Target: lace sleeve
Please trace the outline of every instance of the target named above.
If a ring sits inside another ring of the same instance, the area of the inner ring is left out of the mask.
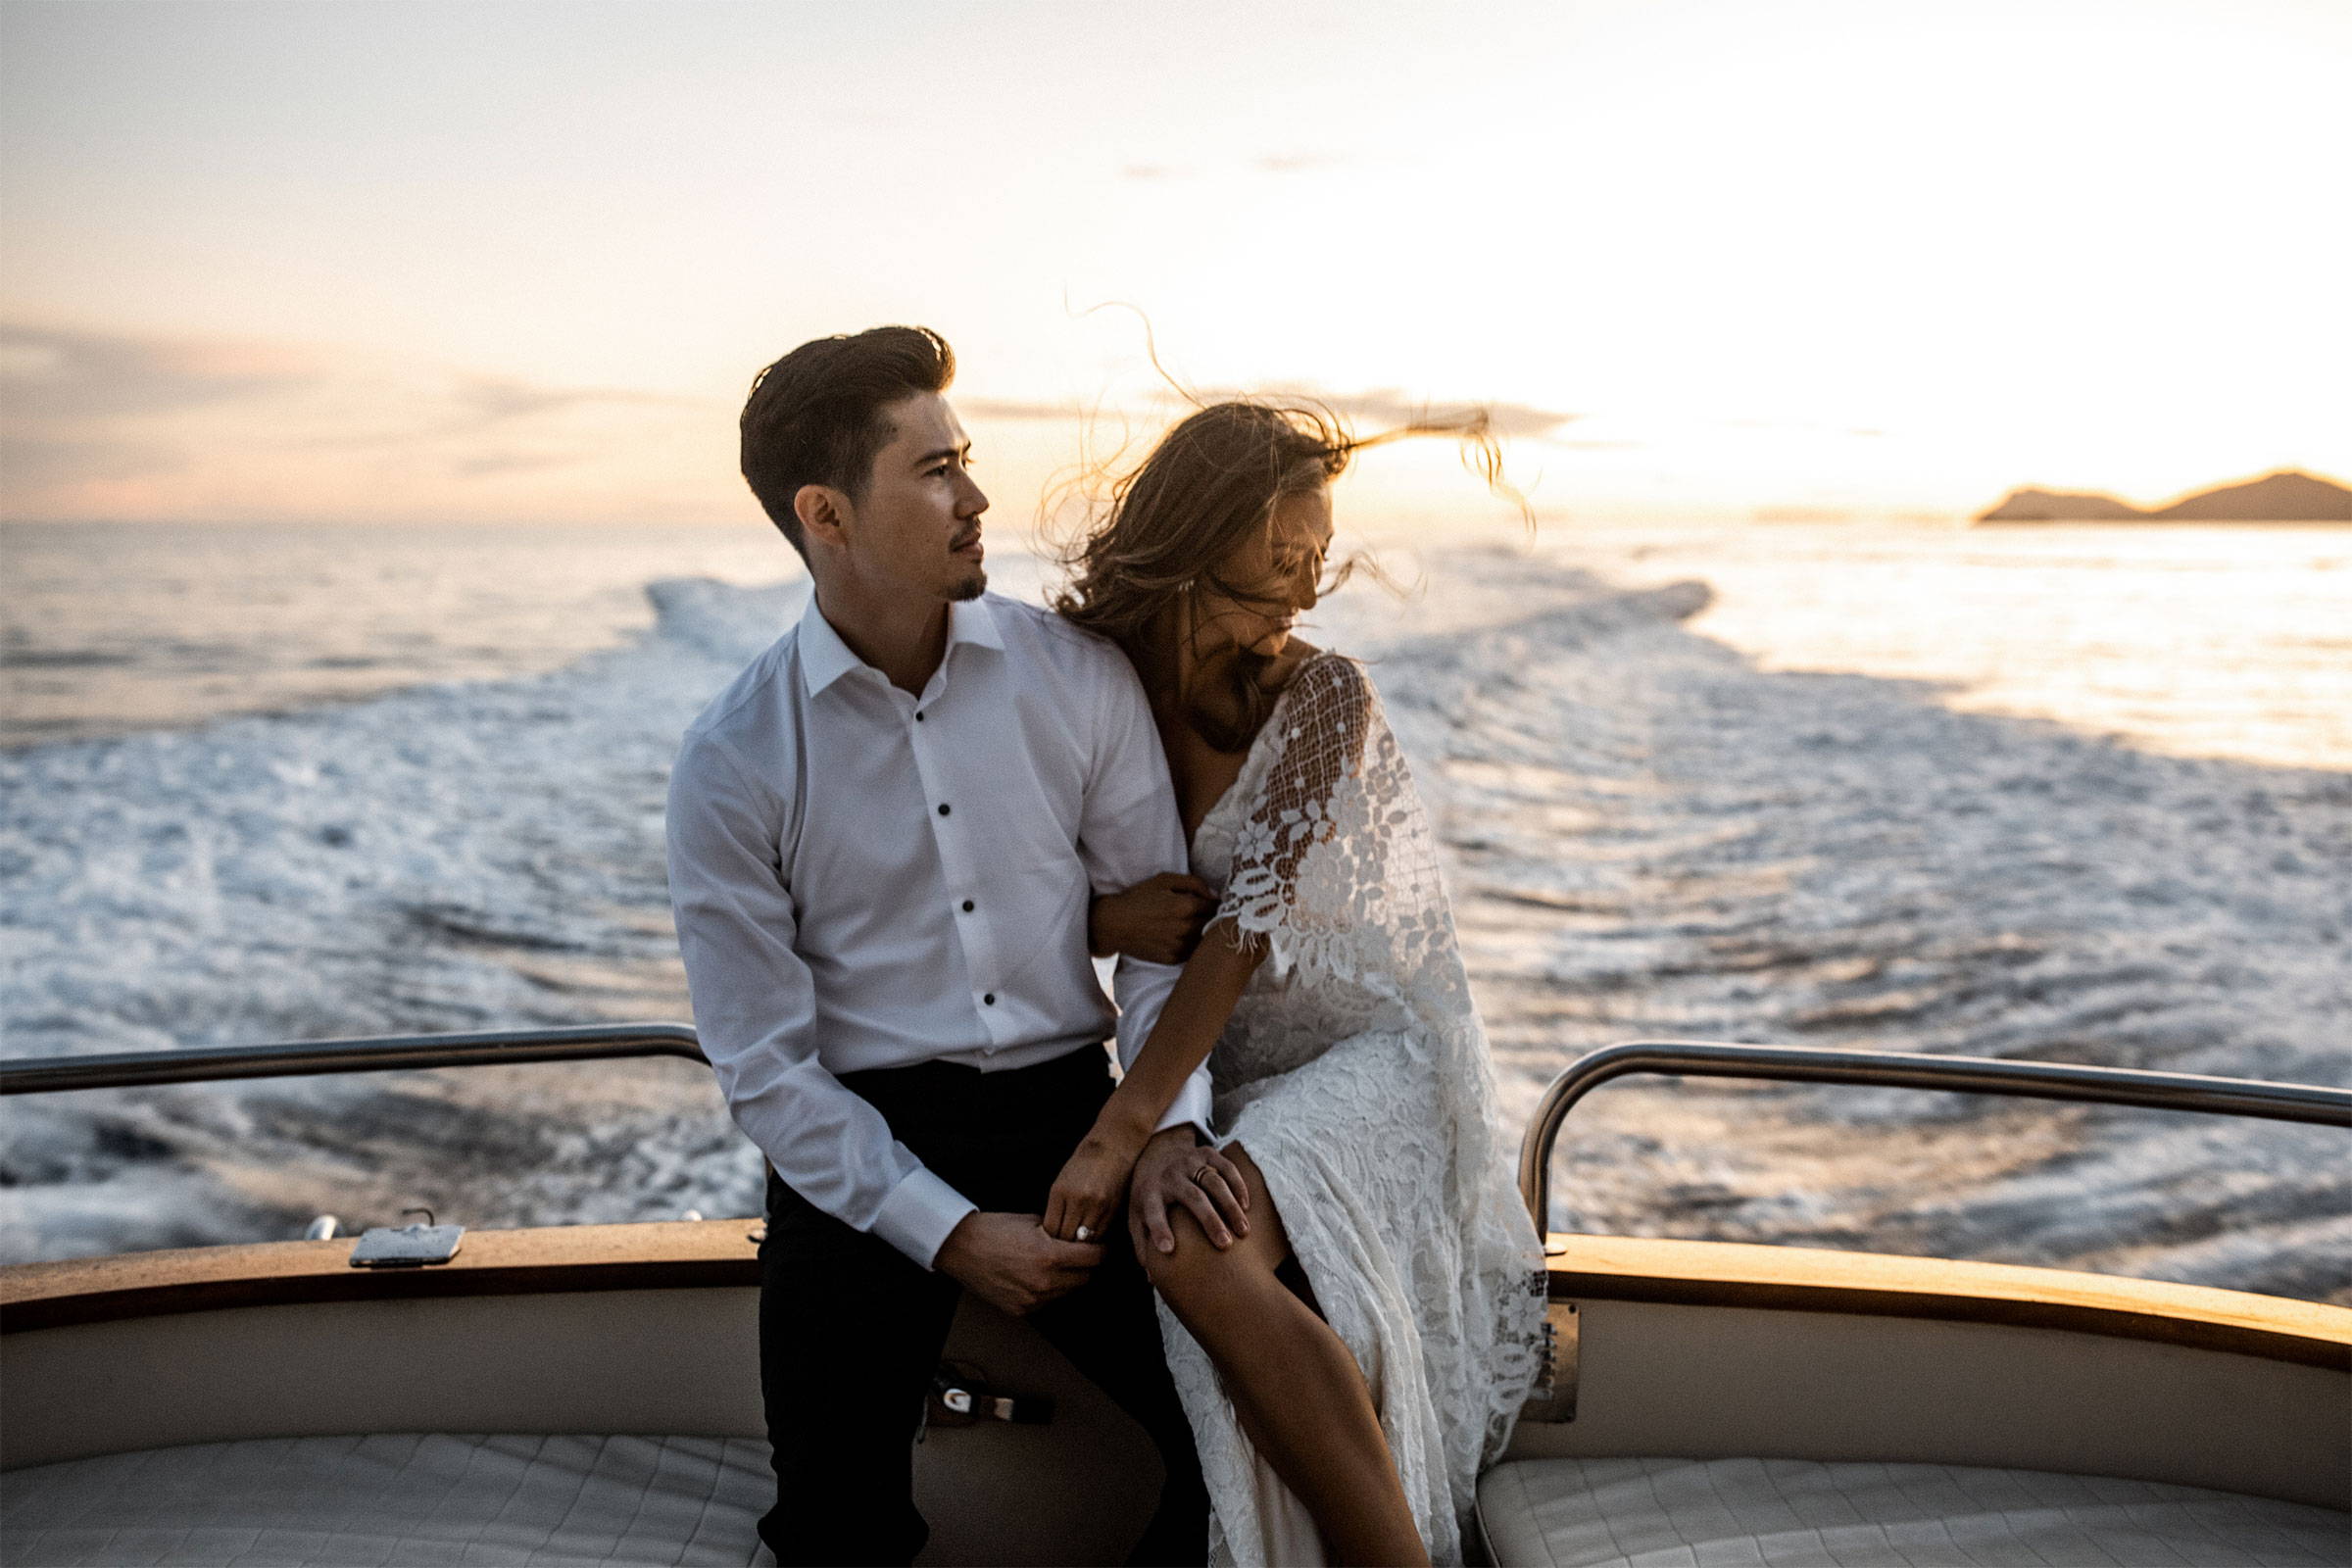
[[[1259,1036],[1289,1034],[1268,1059],[1285,1065],[1310,1059],[1322,1065],[1317,1092],[1364,1106],[1396,1102],[1398,1057],[1371,1052],[1318,1054],[1352,1038],[1384,1039],[1422,1070],[1431,1094],[1385,1135],[1398,1150],[1417,1140],[1441,1152],[1411,1168],[1442,1172],[1425,1199],[1446,1219],[1415,1288],[1419,1322],[1454,1326],[1421,1341],[1433,1385],[1446,1390],[1441,1407],[1457,1414],[1458,1449],[1451,1467],[1456,1509],[1471,1507],[1479,1463],[1499,1456],[1544,1357],[1547,1277],[1541,1247],[1514,1183],[1510,1141],[1500,1124],[1493,1063],[1460,956],[1435,838],[1403,755],[1365,671],[1353,662],[1327,655],[1301,669],[1270,718],[1237,786],[1250,806],[1236,835],[1230,878],[1219,912],[1244,940],[1265,942],[1273,975],[1293,977],[1255,1024]]]
[[[1356,952],[1378,921],[1374,906],[1385,874],[1392,823],[1377,799],[1395,788],[1383,779],[1402,772],[1368,678],[1354,661],[1324,655],[1302,668],[1271,718],[1248,811],[1237,833],[1232,871],[1219,912],[1244,940],[1264,941],[1277,975],[1303,961],[1344,974],[1360,973],[1368,954]]]

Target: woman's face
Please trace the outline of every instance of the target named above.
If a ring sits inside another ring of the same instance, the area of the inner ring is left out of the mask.
[[[1329,487],[1319,486],[1278,498],[1265,532],[1243,544],[1217,564],[1214,575],[1252,596],[1250,600],[1229,598],[1203,584],[1195,647],[1206,659],[1232,647],[1274,658],[1286,648],[1295,616],[1314,607],[1334,527]]]

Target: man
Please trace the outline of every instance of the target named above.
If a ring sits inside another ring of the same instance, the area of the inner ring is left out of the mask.
[[[1030,1320],[1153,1437],[1168,1475],[1134,1562],[1201,1562],[1207,1507],[1184,1416],[1169,1383],[1148,1286],[1127,1246],[1054,1240],[1038,1221],[1049,1188],[1112,1086],[1102,1044],[1115,1020],[1089,961],[1089,897],[1152,878],[1163,907],[1185,899],[1185,849],[1160,748],[1139,682],[1116,651],[1045,612],[986,593],[980,519],[989,502],[969,476],[970,446],[944,395],[955,369],[948,344],[926,328],[887,327],[805,344],[761,372],[742,416],[743,473],[768,514],[808,563],[813,590],[802,619],[717,697],[688,731],[672,780],[668,817],[672,894],[698,1026],[734,1117],[770,1161],[760,1314],[761,1376],[779,1493],[760,1532],[780,1562],[909,1562],[929,1534],[911,1499],[911,1446],[960,1289]],[[1114,984],[1121,1060],[1139,1051],[1177,970],[1121,957]],[[1147,1165],[1192,1148],[1209,1116],[1206,1074],[1189,1084],[1145,1155]]]

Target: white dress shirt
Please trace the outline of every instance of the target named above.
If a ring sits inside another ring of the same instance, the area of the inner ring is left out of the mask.
[[[1165,759],[1138,678],[1115,647],[1045,611],[994,595],[952,605],[944,659],[919,697],[901,690],[849,650],[811,597],[801,620],[727,686],[688,729],[671,781],[667,816],[670,888],[698,1030],[734,1118],[791,1187],[822,1210],[887,1241],[926,1267],[973,1203],[922,1164],[837,1074],[942,1060],[993,1071],[1032,1066],[1116,1035],[1122,1064],[1139,1053],[1179,969],[1120,957],[1114,975],[1117,1011],[1103,996],[1087,948],[1089,898],[1188,864]],[[1159,1125],[1208,1124],[1210,1084],[1204,1064]]]

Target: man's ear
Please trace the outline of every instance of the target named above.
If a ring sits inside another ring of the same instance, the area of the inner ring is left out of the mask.
[[[845,543],[845,526],[851,510],[847,497],[831,486],[811,483],[801,486],[795,493],[793,507],[805,537],[812,543],[820,541],[833,548],[841,548]]]

